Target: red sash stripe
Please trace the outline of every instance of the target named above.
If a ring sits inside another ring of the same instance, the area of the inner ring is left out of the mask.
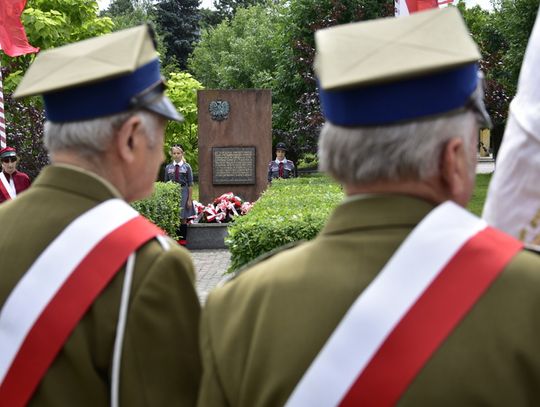
[[[11,197],[8,192],[3,183],[0,180],[0,192],[4,197],[6,201],[9,200],[11,200]]]
[[[155,236],[165,234],[162,230],[139,215],[116,229],[98,243],[80,263],[42,313],[26,337],[13,362],[0,388],[0,400],[2,405],[13,407],[24,406],[29,400],[49,367],[75,327],[96,298],[120,269],[129,255]]]
[[[391,333],[341,401],[340,406],[392,406],[396,404],[410,384],[432,355],[502,271],[508,263],[523,247],[522,243],[493,228],[487,227],[466,243],[446,266]]]

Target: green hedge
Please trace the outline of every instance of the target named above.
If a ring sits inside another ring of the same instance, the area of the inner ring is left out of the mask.
[[[323,175],[318,177],[300,178],[273,181],[271,185],[261,196],[247,215],[235,218],[234,222],[228,227],[228,237],[226,241],[231,253],[231,265],[229,271],[235,270],[261,255],[288,243],[300,240],[309,240],[315,237],[325,223],[329,214],[343,198],[342,187]]]
[[[180,191],[178,184],[170,182],[156,182],[154,185],[154,192],[149,198],[133,202],[131,206],[148,219],[161,228],[171,237],[176,240],[178,237],[176,231],[179,224],[179,213]]]

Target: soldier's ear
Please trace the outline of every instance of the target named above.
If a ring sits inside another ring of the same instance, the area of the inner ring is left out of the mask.
[[[446,191],[448,198],[463,206],[467,204],[469,198],[469,194],[471,186],[471,171],[470,154],[463,140],[456,137],[449,140],[446,144],[443,150],[440,162],[440,174],[443,187]]]
[[[135,160],[135,150],[138,145],[138,138],[140,137],[142,129],[142,123],[140,117],[134,115],[124,122],[117,132],[115,140],[115,148],[117,149],[118,157],[123,161],[130,163]]]

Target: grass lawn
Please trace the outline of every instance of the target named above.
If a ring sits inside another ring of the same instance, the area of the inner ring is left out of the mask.
[[[479,216],[481,215],[482,210],[486,196],[489,183],[491,178],[491,174],[477,174],[475,190],[474,190],[472,198],[468,206],[468,209],[475,214]]]
[[[468,206],[468,209],[475,214],[479,216],[481,215],[482,210],[486,196],[489,183],[491,178],[491,174],[477,174],[476,182],[476,186],[471,200]],[[193,183],[193,200],[199,200],[199,187],[197,183]]]

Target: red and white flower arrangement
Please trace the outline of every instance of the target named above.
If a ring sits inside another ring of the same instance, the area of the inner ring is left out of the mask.
[[[234,217],[244,215],[250,210],[253,205],[253,203],[242,201],[242,199],[230,192],[228,192],[218,197],[211,203],[205,206],[199,202],[195,200],[193,202],[196,214],[188,219],[188,223],[227,223],[232,221]]]

